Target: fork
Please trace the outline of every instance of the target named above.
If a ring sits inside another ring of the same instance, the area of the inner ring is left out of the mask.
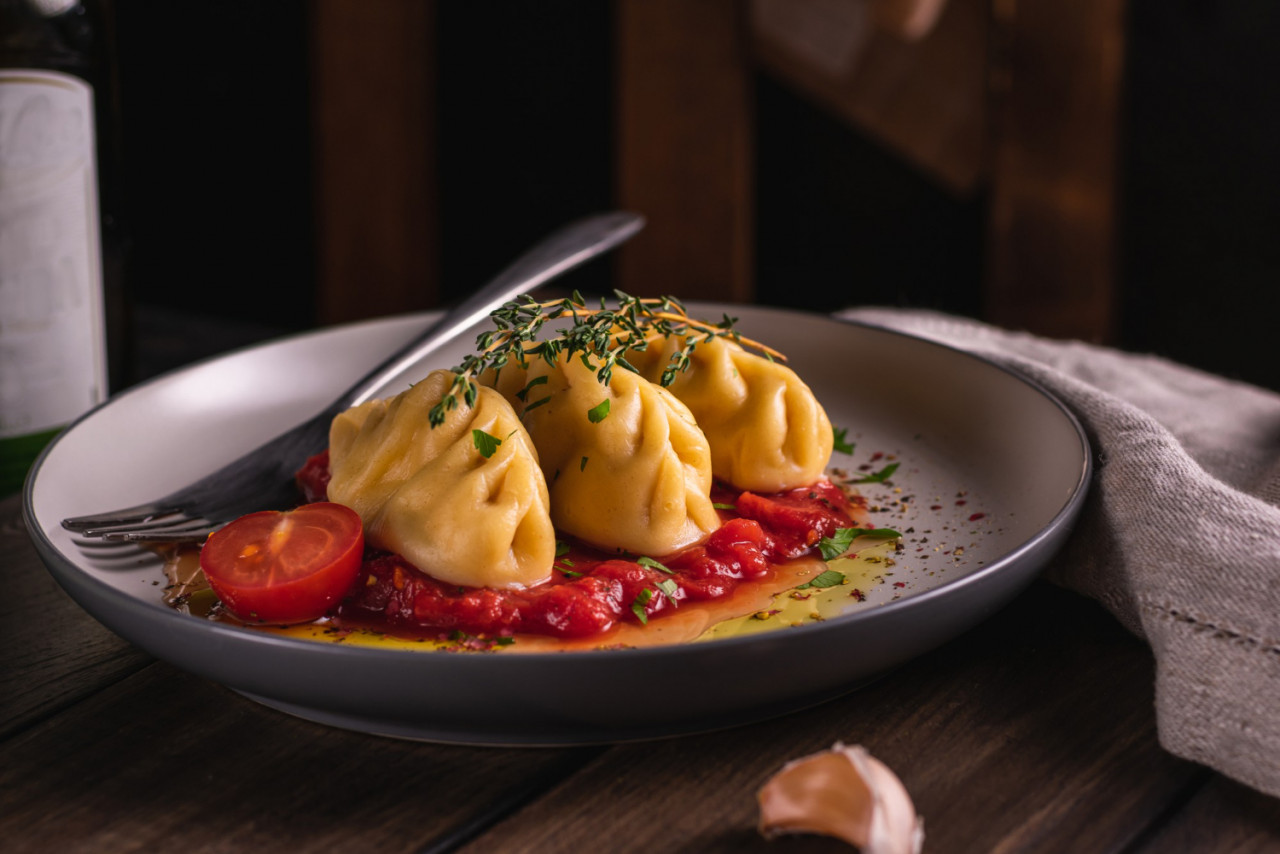
[[[315,416],[207,476],[171,494],[137,506],[61,520],[63,527],[85,537],[120,542],[171,543],[202,542],[208,534],[235,518],[255,510],[286,509],[299,501],[294,475],[307,458],[326,447],[330,422],[337,414],[374,397],[381,390],[411,370],[424,358],[486,317],[492,310],[627,240],[644,226],[644,218],[628,211],[595,215],[569,224],[533,246],[489,282],[443,316],[439,321],[376,367]]]

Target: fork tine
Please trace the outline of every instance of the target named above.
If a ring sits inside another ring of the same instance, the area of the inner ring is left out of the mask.
[[[140,532],[164,530],[180,530],[199,527],[207,527],[213,524],[210,520],[200,517],[195,517],[185,514],[170,514],[163,516],[146,519],[138,522],[118,524],[87,529],[78,532],[84,537],[100,537],[131,532]]]
[[[154,528],[142,530],[128,530],[105,533],[101,535],[102,539],[113,542],[130,543],[162,542],[167,543],[201,543],[219,526],[204,519],[203,524],[196,527]]]
[[[92,515],[73,517],[62,520],[61,525],[68,530],[79,531],[108,527],[129,523],[146,521],[155,517],[171,515],[181,512],[181,508],[171,504],[152,502],[133,507]]]

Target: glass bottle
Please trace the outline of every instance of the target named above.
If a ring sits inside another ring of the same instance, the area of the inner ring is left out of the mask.
[[[78,0],[0,0],[0,497],[18,489],[38,452],[65,426],[108,395],[107,312],[103,246],[109,241],[115,246],[117,221],[111,215],[100,173],[101,126],[108,109],[98,100],[109,63],[102,48],[101,19]]]

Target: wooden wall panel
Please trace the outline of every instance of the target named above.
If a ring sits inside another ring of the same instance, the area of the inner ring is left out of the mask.
[[[621,250],[618,269],[619,288],[635,294],[674,294],[686,298],[749,301],[753,292],[753,218],[751,72],[745,53],[745,5],[737,0],[616,0],[618,198],[620,206],[640,212],[648,218],[646,230]]]
[[[751,0],[753,52],[758,63],[804,95],[896,153],[957,195],[975,191],[982,177],[986,107],[987,38],[990,0],[950,0],[928,32],[907,37],[903,30],[915,26],[907,14],[915,5],[868,3],[857,0]],[[897,14],[892,31],[874,16],[880,11]]]
[[[1125,0],[994,0],[991,84],[993,117],[988,275],[984,293],[988,320],[1046,335],[1111,341],[1116,323],[1118,191],[1117,168],[1125,15]]]
[[[317,261],[317,316],[320,323],[333,323],[432,306],[436,303],[438,254],[435,173],[434,3],[424,0],[318,0],[312,6],[312,63]]]

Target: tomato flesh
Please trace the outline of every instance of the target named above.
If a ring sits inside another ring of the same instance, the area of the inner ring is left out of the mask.
[[[360,518],[352,509],[335,503],[321,502],[302,506],[290,511],[263,511],[240,517],[210,536],[201,552],[200,565],[212,588],[229,611],[241,620],[272,623],[292,623],[316,620],[333,608],[349,590],[361,569],[365,539]]]

